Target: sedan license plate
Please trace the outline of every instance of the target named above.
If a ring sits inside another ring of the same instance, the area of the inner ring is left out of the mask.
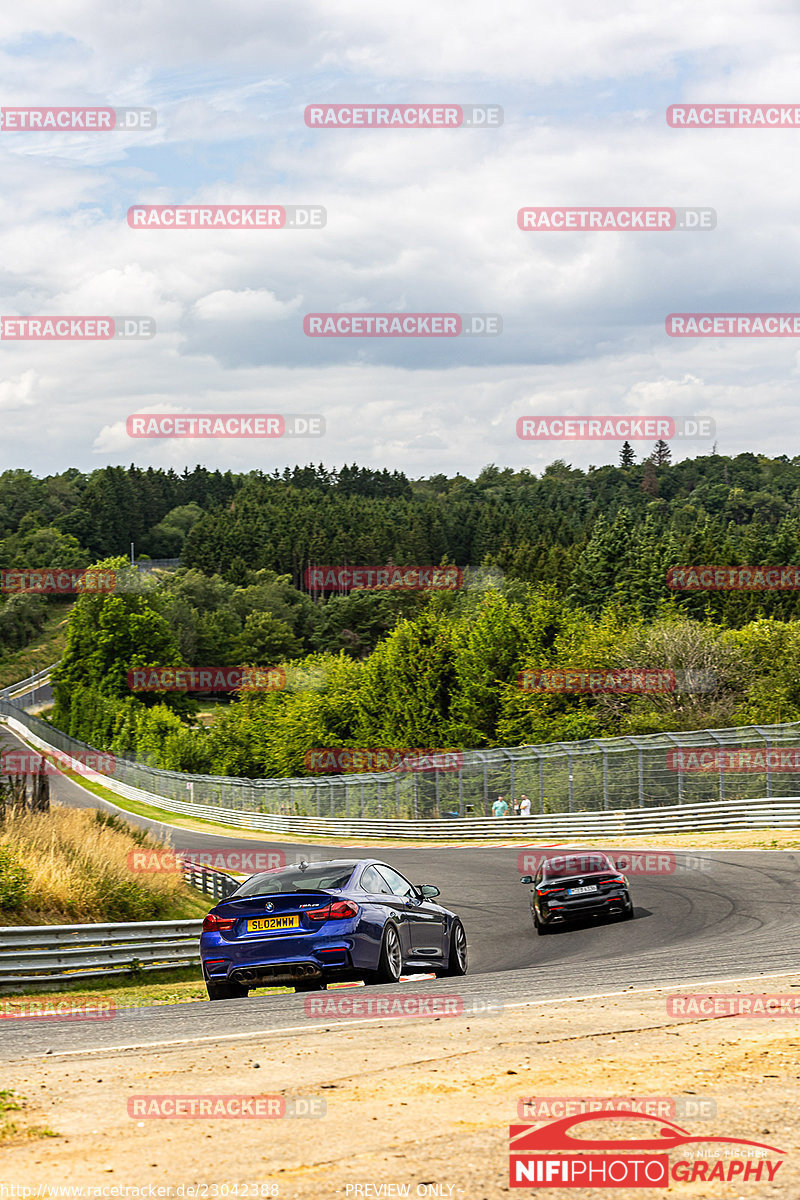
[[[293,916],[283,916],[252,919],[247,922],[247,928],[248,932],[253,932],[270,931],[297,928],[299,927],[299,916],[295,915]]]
[[[588,885],[569,889],[568,893],[570,896],[591,893],[598,891],[596,885]]]

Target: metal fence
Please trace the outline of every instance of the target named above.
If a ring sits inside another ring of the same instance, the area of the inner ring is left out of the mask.
[[[496,796],[531,798],[533,814],[545,815],[618,811],[741,801],[756,798],[776,799],[800,796],[800,723],[598,739],[463,752],[453,770],[372,773],[283,779],[255,779],[187,774],[159,769],[119,757],[109,786],[121,792],[121,784],[179,804],[175,811],[210,810],[322,820],[421,821],[489,817]],[[5,699],[0,699],[0,717],[12,718],[22,733],[80,759],[94,750]],[[717,769],[694,771],[674,752],[739,748],[780,753],[764,755],[761,769],[731,770],[722,759]]]
[[[233,893],[239,885],[239,881],[224,873],[211,868],[204,864],[185,859],[183,863],[183,874],[184,880],[188,885],[213,898],[215,902],[226,898]]]
[[[35,689],[37,685],[48,681],[50,674],[59,663],[53,663],[30,676],[3,689],[0,689],[0,698],[5,699],[12,699],[17,696],[23,695],[30,691]]]
[[[6,991],[32,984],[59,983],[98,977],[135,974],[139,971],[169,970],[196,965],[199,961],[199,939],[202,922],[198,920],[182,920],[171,922],[148,922],[27,927],[23,926],[0,927],[0,988]]]

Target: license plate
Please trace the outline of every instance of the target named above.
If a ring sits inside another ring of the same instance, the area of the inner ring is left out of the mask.
[[[569,889],[568,894],[571,895],[577,895],[591,893],[598,891],[596,885],[587,885],[589,886],[578,887]]]
[[[256,932],[299,928],[299,916],[295,915],[293,916],[285,916],[261,918],[248,920],[247,925],[248,932]]]

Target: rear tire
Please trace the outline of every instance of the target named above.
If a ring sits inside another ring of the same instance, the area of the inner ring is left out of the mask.
[[[463,976],[467,974],[468,968],[468,951],[465,931],[461,920],[455,920],[451,932],[449,955],[447,969],[442,973],[446,976]]]
[[[534,923],[536,931],[539,936],[543,936],[550,933],[550,927],[540,922],[538,919],[534,918]]]
[[[399,937],[396,927],[390,923],[385,928],[382,941],[377,971],[370,972],[366,982],[377,984],[398,984],[402,971],[402,955]]]
[[[634,907],[632,902],[627,909],[623,912],[621,920],[628,920],[633,919],[634,915]]]
[[[233,981],[215,981],[207,980],[206,984],[209,1000],[213,1001],[240,998],[246,998],[249,994],[249,989],[246,987]]]

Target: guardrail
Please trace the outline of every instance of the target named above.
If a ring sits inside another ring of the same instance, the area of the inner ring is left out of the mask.
[[[183,863],[183,876],[186,883],[203,893],[212,897],[215,902],[225,899],[239,886],[239,882],[228,875],[204,864],[184,858]]]
[[[252,814],[252,821],[242,817],[231,822],[255,828],[284,828],[283,817],[338,823],[353,821],[421,821],[489,818],[494,796],[518,797],[527,793],[538,816],[644,809],[766,798],[792,798],[800,795],[800,722],[646,735],[458,752],[458,765],[451,770],[439,765],[428,771],[370,773],[285,779],[260,779],[199,775],[156,768],[117,755],[114,776],[102,780],[118,794],[157,797],[156,806],[168,811],[193,813],[230,822],[230,812]],[[10,701],[0,698],[0,714],[31,743],[78,757],[98,752]],[[732,748],[760,753],[762,766],[736,770],[720,754],[718,767],[698,769],[684,762],[693,752],[722,752]],[[276,818],[272,827],[255,819],[265,814]]]
[[[7,700],[12,700],[15,696],[23,695],[34,688],[37,684],[48,681],[50,674],[59,663],[55,662],[26,678],[14,683],[3,689],[0,689],[0,698]]]
[[[800,828],[800,795],[752,797],[695,804],[659,805],[652,808],[589,809],[534,815],[530,817],[423,819],[363,819],[342,817],[320,818],[285,815],[177,800],[127,784],[114,777],[95,773],[89,777],[114,794],[166,811],[226,825],[272,833],[337,838],[342,836],[367,840],[377,838],[461,841],[492,841],[509,838],[611,837],[679,832],[707,832],[742,829]],[[46,751],[56,748],[28,729],[29,715],[14,709],[16,715],[4,718],[9,727],[37,748]]]
[[[139,922],[135,923],[21,927],[15,926],[0,927],[0,986],[4,991],[30,984],[55,983],[64,984],[74,980],[134,974],[140,971],[172,970],[199,963],[199,938],[202,922],[198,920],[181,920],[173,922]]]

